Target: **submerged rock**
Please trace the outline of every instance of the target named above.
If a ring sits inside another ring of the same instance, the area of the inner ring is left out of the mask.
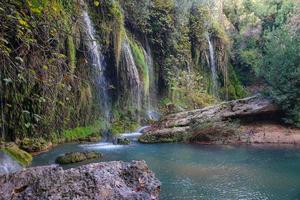
[[[87,160],[99,158],[103,156],[101,153],[96,152],[92,151],[93,152],[73,152],[67,153],[61,156],[57,157],[56,162],[56,163],[63,164],[68,164],[80,162]]]
[[[0,199],[3,200],[10,199],[19,200],[28,199],[35,200],[42,199],[46,200],[69,199],[73,199],[88,200],[92,199],[103,200],[135,200],[139,199],[148,200],[155,200],[159,198],[160,187],[160,183],[153,173],[148,167],[144,161],[134,161],[127,163],[119,161],[113,162],[101,163],[85,165],[81,167],[64,170],[60,167],[54,165],[41,167],[29,168],[19,172],[0,176]]]

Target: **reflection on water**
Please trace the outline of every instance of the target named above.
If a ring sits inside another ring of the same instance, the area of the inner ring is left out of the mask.
[[[207,200],[220,200],[218,199],[238,200],[242,199],[249,200],[300,200],[300,149],[285,147],[239,146],[210,146],[179,144],[167,144],[145,145],[134,143],[129,146],[123,146],[119,148],[97,148],[92,149],[104,153],[104,158],[94,161],[95,162],[118,160],[130,161],[131,160],[145,160],[161,181],[162,185],[161,200],[168,200],[177,199],[180,200],[196,200],[200,199]],[[42,154],[34,158],[33,165],[40,165],[53,163],[57,155],[71,151],[83,151],[89,149],[94,146],[70,144],[59,146],[47,153]],[[73,167],[77,165],[65,166],[68,167]]]

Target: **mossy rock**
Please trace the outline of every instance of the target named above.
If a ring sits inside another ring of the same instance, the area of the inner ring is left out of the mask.
[[[32,160],[32,156],[28,153],[27,152],[20,149],[17,145],[13,143],[8,143],[10,144],[5,144],[3,148],[1,150],[3,151],[10,156],[20,164],[23,166],[28,166],[30,165]]]
[[[52,143],[45,140],[41,138],[29,139],[31,138],[25,138],[21,141],[20,146],[20,148],[26,151],[31,153],[36,152],[40,152],[45,151],[51,147],[52,145]]]
[[[138,141],[141,143],[147,144],[160,143],[174,143],[187,142],[189,139],[191,135],[188,133],[177,133],[175,134],[164,134],[160,135],[156,134],[144,134],[138,138]]]
[[[83,138],[79,138],[79,141],[83,143],[84,142],[88,142],[95,143],[100,141],[101,140],[101,136],[95,133],[91,135]]]
[[[132,142],[127,138],[117,138],[117,139],[116,143],[120,145],[128,145]]]
[[[56,162],[56,163],[63,164],[67,164],[76,163],[88,160],[100,158],[103,156],[101,153],[96,152],[92,151],[93,152],[73,152],[67,153],[61,156],[57,157]]]

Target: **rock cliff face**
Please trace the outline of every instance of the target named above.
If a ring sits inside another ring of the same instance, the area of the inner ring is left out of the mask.
[[[55,200],[62,199],[73,199],[88,200],[92,199],[103,200],[113,199],[120,200],[136,200],[134,199],[153,200],[158,199],[160,190],[160,182],[150,170],[144,161],[133,161],[129,163],[116,161],[112,162],[91,164],[76,168],[65,170],[60,167],[54,165],[41,167],[29,168],[12,174],[0,176],[0,199],[3,200],[11,199],[16,200],[24,200],[28,199],[32,200],[43,199]]]
[[[206,142],[213,142],[221,140],[222,141],[225,137],[231,140],[238,140],[239,136],[237,132],[238,128],[231,123],[230,120],[235,119],[241,119],[249,117],[255,118],[262,115],[267,116],[270,114],[275,114],[279,111],[276,105],[271,101],[258,96],[248,98],[231,101],[208,107],[201,109],[177,113],[167,116],[161,121],[156,123],[139,138],[139,141],[145,143],[168,142],[180,142],[194,139]]]

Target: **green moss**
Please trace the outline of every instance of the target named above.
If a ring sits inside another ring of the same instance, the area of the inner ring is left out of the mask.
[[[129,145],[131,141],[127,138],[117,138],[117,144],[122,145]]]
[[[247,92],[240,81],[233,68],[230,64],[229,67],[229,80],[227,84],[227,88],[223,87],[221,89],[220,93],[224,96],[226,95],[227,92],[228,99],[231,100],[243,98],[247,96],[248,94]]]
[[[139,71],[143,78],[144,87],[144,91],[147,96],[149,93],[149,86],[150,82],[149,73],[149,68],[146,61],[144,53],[142,48],[134,39],[130,39],[130,46],[132,50],[133,55],[135,62],[138,67]]]
[[[73,37],[70,34],[67,38],[67,47],[69,63],[69,68],[71,73],[73,74],[75,70],[76,66],[76,51]]]
[[[29,166],[32,160],[32,156],[28,153],[20,149],[19,148],[17,145],[13,144],[8,144],[1,150],[3,151],[14,159],[20,164],[23,166]]]
[[[139,137],[138,140],[139,142],[147,144],[160,143],[174,143],[187,142],[191,136],[191,134],[189,133],[175,133],[177,134],[159,135],[149,134],[145,134]]]
[[[68,164],[80,162],[87,160],[99,158],[103,156],[101,153],[95,152],[70,152],[72,153],[67,153],[64,155],[57,157],[56,162],[60,164]]]
[[[54,143],[59,143],[75,141],[81,141],[85,140],[90,141],[94,141],[94,138],[98,138],[100,141],[100,132],[104,125],[103,126],[103,122],[99,121],[98,121],[92,125],[84,127],[78,127],[73,129],[65,130],[62,133],[52,134],[50,140]]]
[[[121,110],[120,108],[116,107],[113,110],[113,116],[111,124],[110,131],[113,135],[116,135],[122,133],[135,131],[138,127],[140,127],[139,123],[136,121],[135,116],[135,112],[129,108],[127,106],[127,110]]]
[[[39,152],[44,151],[48,149],[52,146],[52,143],[42,138],[35,138],[33,139],[29,138],[25,138],[21,141],[20,148],[28,152]]]
[[[124,120],[120,120],[120,119],[112,123],[111,128],[111,132],[114,136],[115,135],[123,133],[135,131],[140,125],[136,122],[125,118],[121,118]]]

